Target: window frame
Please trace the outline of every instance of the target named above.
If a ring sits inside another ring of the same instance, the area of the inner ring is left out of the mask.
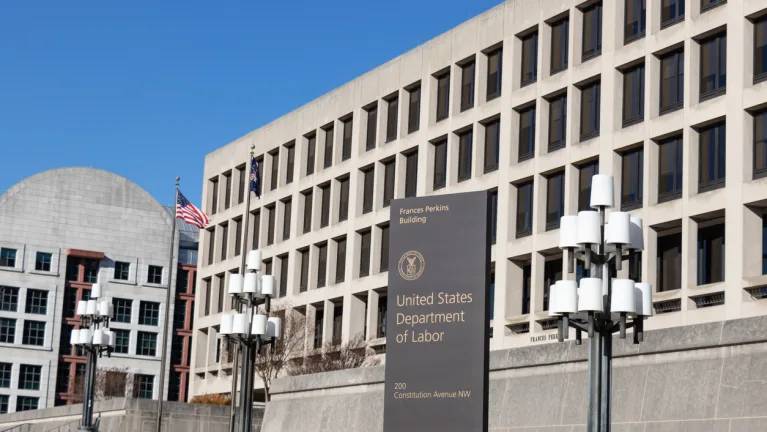
[[[589,60],[600,56],[602,52],[603,28],[603,6],[601,1],[596,1],[579,8],[581,13],[582,21],[581,54],[581,63],[584,63]],[[597,16],[596,20],[597,26],[596,37],[596,46],[587,53],[586,44],[587,38],[585,37],[587,33],[587,14],[591,14],[596,12]]]

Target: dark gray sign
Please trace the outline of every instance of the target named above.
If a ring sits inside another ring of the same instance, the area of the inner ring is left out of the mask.
[[[462,193],[392,201],[391,209],[387,327],[384,432],[482,432],[487,430],[488,337],[487,290],[489,271],[488,192]]]

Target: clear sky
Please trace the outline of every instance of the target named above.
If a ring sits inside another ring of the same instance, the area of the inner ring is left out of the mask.
[[[200,202],[204,154],[282,115],[501,2],[496,0],[387,0],[283,1],[261,0],[218,1],[182,0],[106,2],[102,0],[60,1],[1,0],[0,5],[0,194],[23,178],[48,169],[67,166],[91,166],[115,172],[141,185],[164,204],[172,204],[174,176],[182,176],[182,190],[193,202]]]

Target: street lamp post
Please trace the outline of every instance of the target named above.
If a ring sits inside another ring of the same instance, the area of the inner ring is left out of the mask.
[[[239,423],[241,432],[250,432],[252,428],[253,389],[256,357],[265,346],[273,345],[281,334],[281,320],[277,317],[269,317],[271,306],[271,299],[274,295],[274,279],[272,275],[260,275],[261,255],[259,250],[253,250],[248,253],[246,260],[247,271],[244,276],[239,274],[231,274],[228,286],[228,294],[236,299],[243,307],[243,312],[230,311],[222,315],[220,325],[220,334],[225,341],[238,344],[242,356],[240,364],[241,381]],[[264,306],[264,314],[258,312],[260,305]]]
[[[644,249],[642,219],[626,212],[612,211],[607,215],[607,209],[613,207],[613,180],[611,176],[598,174],[592,177],[590,204],[594,210],[581,211],[576,215],[561,217],[559,247],[568,252],[567,275],[572,275],[576,261],[582,262],[586,276],[577,281],[565,277],[550,287],[549,314],[558,318],[558,339],[561,343],[568,337],[570,327],[575,330],[576,345],[582,343],[582,331],[589,335],[590,347],[588,360],[589,380],[589,408],[587,431],[592,432],[610,432],[612,337],[615,332],[619,333],[621,339],[625,339],[629,328],[633,328],[633,342],[637,344],[643,341],[644,320],[652,314],[652,286],[648,283],[636,282],[630,279],[618,278],[617,272],[621,271],[623,258],[640,253]]]
[[[77,303],[76,314],[81,318],[81,328],[72,330],[70,337],[70,343],[81,355],[85,355],[87,359],[83,392],[84,396],[82,410],[82,416],[79,430],[85,432],[95,431],[93,423],[93,409],[97,359],[105,354],[109,357],[113,351],[115,340],[115,335],[109,328],[110,320],[113,314],[113,304],[109,298],[100,298],[101,288],[99,283],[94,283],[91,289],[90,300],[82,300]]]

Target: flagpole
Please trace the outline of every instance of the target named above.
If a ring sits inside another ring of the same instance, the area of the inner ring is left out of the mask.
[[[239,345],[235,343],[233,354],[232,380],[231,395],[229,428],[230,432],[234,432],[236,424],[236,395],[238,383],[238,377],[237,370],[239,366]],[[244,275],[245,271],[247,251],[249,224],[251,189],[249,180],[247,191],[245,207],[243,218],[243,226],[241,244],[243,249],[241,251],[241,260],[239,274]],[[252,165],[253,161],[255,145],[252,144],[250,150],[250,157],[247,163]],[[236,296],[232,299],[237,304],[233,304],[233,308],[240,312],[242,311]],[[247,166],[245,171],[249,177],[253,166]],[[259,227],[254,227],[255,231]]]
[[[165,307],[164,315],[160,372],[159,385],[159,393],[157,403],[156,431],[161,432],[164,393],[165,387],[165,373],[167,358],[169,315],[171,304],[171,293],[173,277],[176,228],[177,211],[180,177],[177,176],[175,186],[175,197],[173,205],[173,213],[171,234],[169,250],[168,273]]]

